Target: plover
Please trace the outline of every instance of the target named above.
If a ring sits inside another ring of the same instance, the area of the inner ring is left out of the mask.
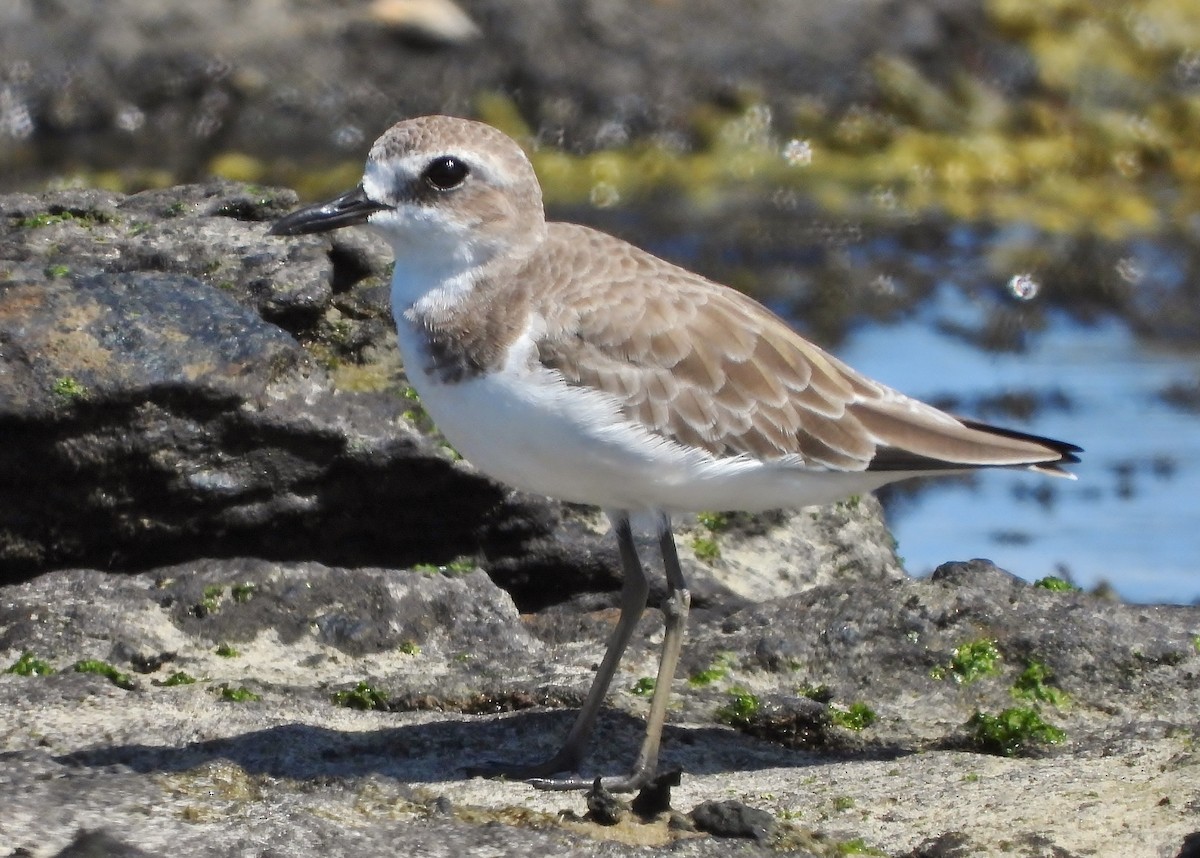
[[[594,779],[579,775],[588,740],[619,661],[647,604],[648,584],[631,534],[631,515],[649,515],[655,523],[667,581],[664,642],[644,740],[630,772],[602,780],[608,790],[638,790],[655,776],[665,711],[690,606],[672,534],[671,514],[709,510],[757,511],[830,502],[911,477],[1001,466],[1068,476],[1061,466],[1078,461],[1074,445],[955,417],[870,380],[798,335],[783,320],[750,298],[595,229],[545,220],[540,186],[529,160],[514,140],[488,125],[441,115],[400,121],[373,143],[360,186],[331,201],[301,209],[274,223],[272,234],[293,236],[366,223],[390,242],[395,258],[390,300],[408,378],[444,436],[479,470],[513,487],[603,508],[617,536],[623,573],[620,615],[590,690],[562,748],[544,763],[484,766],[484,773],[523,778],[541,788],[588,788]]]

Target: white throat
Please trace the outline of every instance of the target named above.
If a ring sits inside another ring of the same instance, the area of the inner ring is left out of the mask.
[[[432,311],[450,306],[461,300],[473,285],[480,269],[494,256],[494,249],[473,239],[467,227],[437,208],[402,207],[394,210],[386,210],[371,216],[369,225],[388,241],[392,248],[395,264],[391,287],[392,310],[397,319],[413,310]]]

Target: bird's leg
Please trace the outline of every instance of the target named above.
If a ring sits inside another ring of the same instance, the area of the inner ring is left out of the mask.
[[[669,517],[660,513],[658,528],[659,543],[667,580],[667,594],[662,606],[665,623],[663,647],[644,740],[632,770],[626,776],[601,778],[601,786],[612,792],[631,792],[641,789],[653,780],[656,773],[661,739],[671,687],[679,658],[690,604],[690,595],[679,563]],[[596,781],[583,778],[537,779],[529,781],[535,786],[545,789],[590,789]],[[628,551],[637,562],[631,536],[626,529],[624,538],[618,533],[618,539],[629,538]],[[611,674],[605,681],[605,686],[611,678]],[[622,547],[623,558],[627,550]]]
[[[594,782],[577,777],[555,778],[549,776],[561,773],[577,773],[609,686],[647,603],[649,586],[633,540],[628,513],[612,513],[610,517],[618,542],[623,572],[620,612],[617,625],[609,639],[606,652],[575,722],[560,750],[542,763],[522,766],[518,765],[492,764],[474,769],[470,773],[486,776],[500,776],[529,780],[534,786],[545,789],[589,789]]]
[[[669,517],[664,513],[660,516],[658,537],[667,583],[666,597],[662,605],[665,629],[662,653],[644,741],[628,781],[628,790],[639,789],[651,781],[656,773],[662,733],[671,688],[681,651],[686,624],[690,608],[690,594],[680,566]],[[606,785],[610,791],[618,790],[618,785]]]

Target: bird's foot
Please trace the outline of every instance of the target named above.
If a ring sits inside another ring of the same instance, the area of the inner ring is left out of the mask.
[[[585,777],[575,773],[552,777],[539,777],[527,778],[526,782],[535,788],[548,791],[593,790],[602,789],[612,793],[630,793],[637,792],[654,780],[654,772],[647,770],[636,770],[624,776]]]
[[[578,768],[579,759],[560,753],[540,763],[532,764],[522,764],[505,761],[491,760],[476,766],[468,767],[466,772],[469,777],[478,777],[525,781],[529,782],[545,780],[553,780],[553,776],[572,772]],[[584,782],[585,787],[590,786],[590,782]]]
[[[560,760],[557,756],[539,764],[523,765],[492,761],[467,769],[468,776],[521,780],[540,790],[553,791],[592,790],[598,785],[609,792],[620,793],[636,792],[655,781],[655,772],[650,766],[639,766],[625,776],[586,777],[578,773],[578,761],[571,759]]]

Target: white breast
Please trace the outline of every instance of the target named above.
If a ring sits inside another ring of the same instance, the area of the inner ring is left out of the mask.
[[[422,403],[448,441],[479,470],[508,485],[564,500],[632,511],[762,510],[822,503],[874,489],[906,474],[864,472],[848,483],[849,475],[806,469],[794,461],[762,462],[746,456],[717,459],[702,451],[685,448],[624,419],[615,400],[606,394],[567,385],[559,374],[530,360],[535,346],[529,336],[518,339],[499,371],[448,383],[425,373],[424,332],[398,313],[397,324],[399,342],[409,379],[420,395]]]

